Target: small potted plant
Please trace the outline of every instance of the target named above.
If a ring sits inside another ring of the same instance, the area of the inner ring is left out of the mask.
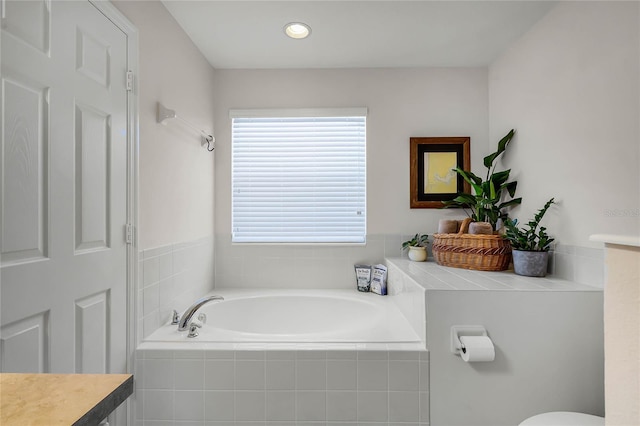
[[[534,277],[545,277],[548,263],[548,252],[554,239],[549,237],[546,232],[546,228],[538,225],[549,208],[554,202],[554,198],[551,198],[544,206],[524,228],[519,228],[517,221],[507,218],[505,222],[506,230],[504,238],[511,242],[514,267],[515,274]]]
[[[427,258],[426,246],[428,242],[428,234],[421,234],[417,233],[413,238],[402,243],[402,250],[408,250],[408,257],[413,261],[425,261]]]

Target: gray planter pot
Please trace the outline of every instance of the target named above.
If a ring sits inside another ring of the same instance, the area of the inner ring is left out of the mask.
[[[519,275],[534,277],[543,277],[546,275],[548,262],[548,252],[524,251],[516,250],[512,250],[514,269],[515,273]]]

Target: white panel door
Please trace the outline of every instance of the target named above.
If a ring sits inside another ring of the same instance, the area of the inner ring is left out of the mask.
[[[127,36],[87,1],[31,0],[1,1],[2,6],[0,135],[2,144],[0,155],[2,192],[0,198],[1,230],[0,311],[0,368],[2,372],[117,373],[126,372],[126,288],[127,266],[125,234],[127,189],[127,93],[126,88]]]

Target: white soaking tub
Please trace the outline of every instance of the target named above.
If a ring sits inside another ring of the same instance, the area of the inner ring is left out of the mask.
[[[199,337],[187,338],[187,332],[178,332],[176,325],[166,324],[146,338],[145,342],[228,343],[421,343],[420,338],[389,296],[381,296],[371,293],[364,293],[353,290],[242,290],[220,289],[209,293],[223,296],[225,300],[210,302],[199,309],[194,318],[200,313],[206,314],[206,323],[198,329]]]

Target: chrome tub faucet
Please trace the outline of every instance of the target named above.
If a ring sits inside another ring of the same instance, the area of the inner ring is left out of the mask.
[[[210,302],[218,300],[225,300],[222,296],[213,295],[208,297],[203,298],[197,301],[184,312],[179,321],[178,326],[178,331],[186,331],[191,323],[193,317],[198,310],[204,305]]]

